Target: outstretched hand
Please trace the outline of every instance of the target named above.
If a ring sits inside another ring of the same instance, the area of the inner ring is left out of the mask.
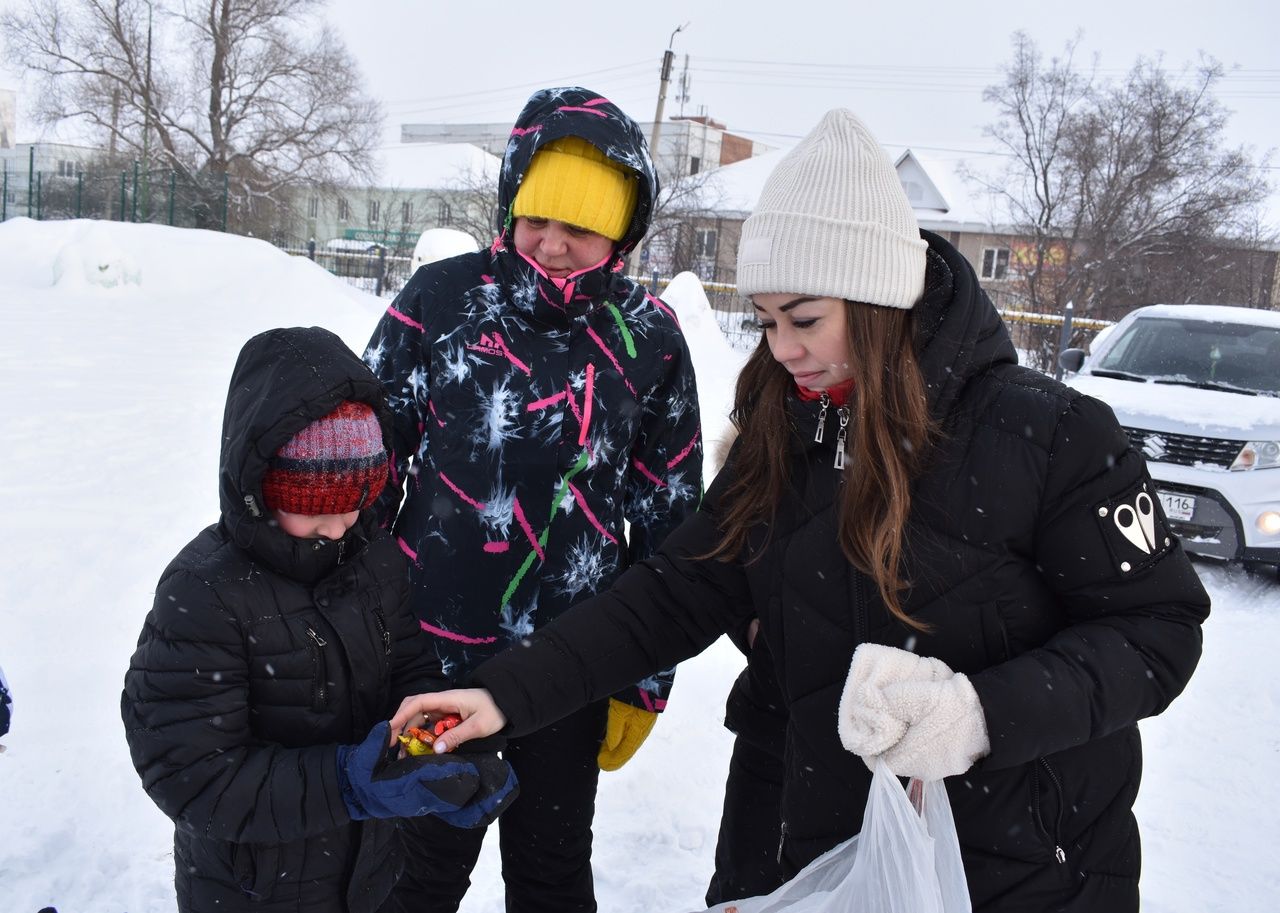
[[[390,744],[394,744],[396,736],[407,726],[420,726],[429,719],[448,713],[456,713],[463,721],[436,739],[434,748],[437,753],[453,751],[466,742],[496,734],[506,726],[506,719],[488,691],[483,689],[458,689],[410,696],[404,699],[390,722],[391,738]]]

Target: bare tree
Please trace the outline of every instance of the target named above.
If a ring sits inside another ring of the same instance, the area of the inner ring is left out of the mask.
[[[1121,81],[1100,80],[1095,66],[1080,70],[1074,60],[1080,38],[1067,44],[1064,55],[1045,61],[1031,38],[1017,32],[1002,83],[989,87],[983,97],[997,108],[997,120],[986,130],[1008,156],[1008,166],[994,176],[968,172],[992,193],[1019,243],[1011,266],[1032,309],[1060,311],[1071,300],[1079,312],[1112,319],[1143,301],[1211,300],[1226,295],[1254,296],[1235,301],[1254,305],[1266,282],[1244,289],[1237,277],[1261,239],[1256,216],[1269,188],[1245,149],[1228,147],[1223,133],[1229,116],[1212,91],[1223,74],[1221,66],[1208,58],[1171,76],[1159,60],[1139,59]]]
[[[700,240],[707,237],[705,233],[718,223],[724,193],[714,169],[676,176],[666,173],[664,160],[658,160],[660,190],[643,244],[650,252],[648,271],[657,271],[669,276],[687,270],[694,271],[705,281],[717,280],[722,281],[726,278],[715,274],[716,251],[707,249]],[[719,232],[714,236],[719,244]]]
[[[35,117],[44,124],[79,123],[111,153],[129,155],[176,170],[184,179],[205,182],[211,195],[222,194],[225,179],[233,218],[242,226],[286,198],[282,191],[295,184],[330,185],[367,172],[382,120],[379,105],[361,94],[358,67],[335,34],[318,20],[321,0],[65,0],[28,0],[24,7],[0,14],[0,26],[10,58],[37,76],[40,89]]]

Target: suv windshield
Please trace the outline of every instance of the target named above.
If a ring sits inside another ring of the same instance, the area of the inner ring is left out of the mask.
[[[1095,370],[1116,371],[1169,383],[1240,389],[1280,397],[1280,328],[1188,319],[1138,318],[1115,342],[1094,366]]]

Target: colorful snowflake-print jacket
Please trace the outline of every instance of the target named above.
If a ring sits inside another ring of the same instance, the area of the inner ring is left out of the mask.
[[[611,263],[555,282],[515,250],[507,217],[490,249],[423,266],[380,319],[364,358],[386,388],[394,415],[394,476],[378,507],[411,561],[412,602],[423,629],[432,635],[447,675],[460,681],[475,665],[538,628],[574,603],[608,586],[628,565],[649,555],[700,502],[702,445],[696,389],[691,358],[672,309],[622,274],[623,258],[646,231],[657,184],[643,139],[635,125],[611,104],[582,89],[560,89],[535,95],[517,122],[503,163],[499,211],[507,214],[528,163],[540,145],[568,135],[581,136],[641,174],[642,188],[635,216]],[[667,670],[615,696],[655,712],[663,708],[674,670]]]

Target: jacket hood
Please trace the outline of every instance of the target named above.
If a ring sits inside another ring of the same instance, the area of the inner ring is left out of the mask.
[[[915,345],[924,375],[932,413],[937,420],[945,422],[961,391],[970,379],[999,364],[1017,364],[1017,354],[1007,330],[998,312],[981,286],[969,262],[950,244],[934,233],[922,230],[921,235],[927,241],[925,294],[915,307]]]
[[[509,139],[501,168],[496,230],[500,241],[510,233],[510,214],[517,192],[534,155],[543,145],[568,136],[577,136],[593,144],[612,160],[639,173],[640,189],[630,225],[616,247],[617,259],[621,259],[641,240],[648,229],[659,190],[659,184],[647,144],[638,125],[615,105],[597,93],[581,87],[539,89],[529,100],[517,119]]]
[[[219,474],[219,491],[222,520],[237,544],[255,552],[287,550],[297,542],[272,524],[262,496],[262,481],[270,457],[296,433],[348,400],[367,403],[374,409],[382,426],[384,443],[389,441],[389,416],[378,380],[341,339],[328,330],[313,327],[274,329],[255,336],[244,345],[233,370],[224,415]],[[365,511],[353,530],[367,538],[371,512]],[[283,571],[280,562],[289,563],[286,554],[271,562]]]

